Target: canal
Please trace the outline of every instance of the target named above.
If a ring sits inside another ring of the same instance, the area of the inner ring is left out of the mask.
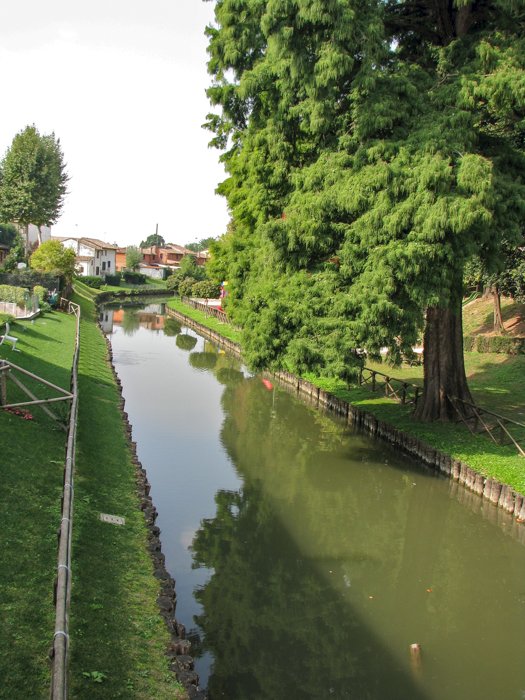
[[[301,403],[298,399],[251,374],[242,363],[165,314],[163,303],[150,303],[141,307],[104,306],[100,320],[110,337],[138,453],[150,481],[167,569],[177,579],[177,618],[186,625],[202,687],[209,686],[211,700],[317,700],[321,698],[455,700],[525,699],[525,547],[510,536],[496,516],[483,517],[480,504],[451,482],[394,453],[390,447]],[[421,644],[422,666],[411,665],[410,644]]]

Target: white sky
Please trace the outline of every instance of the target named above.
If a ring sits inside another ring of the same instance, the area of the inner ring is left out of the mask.
[[[219,182],[225,178],[217,150],[206,147],[212,135],[201,127],[210,109],[204,90],[212,83],[206,68],[207,61],[205,27],[213,21],[214,3],[197,0],[93,0],[83,3],[60,0],[22,0],[2,3],[2,20],[0,24],[0,59],[3,97],[0,121],[0,157],[8,149],[15,134],[33,122],[42,134],[53,131],[60,139],[71,179],[63,213],[53,230],[53,235],[91,236],[122,245],[137,244],[155,231],[156,223],[166,241],[183,244],[208,236],[217,236],[225,232],[228,217],[225,199],[213,193]]]

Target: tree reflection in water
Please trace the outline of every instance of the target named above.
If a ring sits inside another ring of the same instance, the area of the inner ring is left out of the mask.
[[[227,385],[221,402],[226,415],[220,438],[245,483],[240,492],[219,491],[216,496],[216,516],[202,522],[192,544],[194,568],[206,567],[214,571],[208,582],[194,593],[204,612],[194,620],[203,632],[203,648],[211,651],[215,661],[209,684],[211,698],[234,700],[273,700],[339,698],[390,700],[424,698],[410,674],[395,661],[332,580],[383,574],[392,579],[392,564],[400,559],[403,549],[382,540],[369,548],[352,529],[340,540],[340,527],[332,531],[333,520],[341,515],[337,505],[351,494],[338,492],[337,467],[330,472],[336,483],[327,487],[322,468],[316,461],[316,454],[341,453],[341,431],[302,405],[291,411],[291,398],[281,393],[277,404],[259,380],[239,382],[242,373],[231,367],[229,373],[216,369]],[[325,502],[317,511],[318,520],[307,533],[299,514],[301,510],[314,514],[317,503]],[[303,531],[303,542],[283,516],[284,507],[292,520],[298,515],[297,528]],[[360,507],[352,520],[357,526]],[[326,509],[327,499],[335,512]]]

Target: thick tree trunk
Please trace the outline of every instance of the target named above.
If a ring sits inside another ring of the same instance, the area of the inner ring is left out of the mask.
[[[505,331],[502,319],[501,308],[501,300],[499,290],[497,285],[492,286],[492,292],[494,300],[494,331],[504,333]]]
[[[428,307],[427,312],[427,320],[424,338],[424,384],[423,395],[414,414],[415,419],[427,422],[438,420],[449,421],[458,416],[448,397],[462,399],[473,402],[467,383],[464,364],[461,301],[453,307]],[[467,407],[458,403],[458,407],[466,418],[471,412]]]

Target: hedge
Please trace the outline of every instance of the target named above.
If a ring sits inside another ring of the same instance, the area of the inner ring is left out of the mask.
[[[95,276],[81,276],[79,280],[89,287],[93,289],[100,289],[102,282],[102,278]]]
[[[464,350],[468,352],[472,352],[476,351],[482,353],[504,353],[514,355],[525,354],[525,338],[520,337],[492,336],[476,335],[478,336],[464,336]]]
[[[140,273],[128,271],[124,271],[123,274],[125,282],[129,284],[144,284],[146,281],[146,275]]]
[[[119,273],[113,274],[106,274],[105,278],[104,280],[105,284],[112,286],[120,286],[121,278],[122,278],[121,273],[117,272]]]
[[[6,302],[15,303],[19,305],[24,305],[27,297],[29,293],[28,289],[22,287],[6,285],[0,285],[0,301]]]

